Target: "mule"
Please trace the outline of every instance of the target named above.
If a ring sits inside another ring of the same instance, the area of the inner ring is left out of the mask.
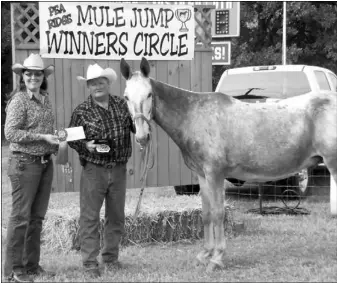
[[[219,267],[224,267],[224,253],[226,246],[223,223],[224,219],[224,178],[233,178],[253,182],[261,182],[284,179],[303,169],[313,166],[323,161],[326,165],[335,183],[337,179],[337,98],[336,93],[301,95],[276,102],[256,104],[242,102],[225,94],[212,92],[200,93],[181,89],[149,77],[150,69],[148,61],[143,57],[140,64],[140,71],[133,72],[127,62],[123,58],[120,63],[120,72],[127,81],[124,95],[136,127],[135,139],[144,147],[149,139],[150,123],[152,119],[170,136],[180,149],[186,165],[198,175],[202,201],[202,214],[204,229],[204,248],[197,256],[197,261],[207,265],[207,271]]]

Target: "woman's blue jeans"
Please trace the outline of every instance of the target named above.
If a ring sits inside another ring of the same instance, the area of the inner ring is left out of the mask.
[[[4,273],[5,277],[10,276],[12,272],[19,273],[35,269],[39,266],[42,224],[47,211],[51,191],[53,175],[53,162],[51,158],[47,163],[42,164],[40,159],[35,160],[24,155],[10,154],[9,159],[8,175],[10,179],[12,187],[12,210],[9,219],[7,230],[7,241],[5,259]]]

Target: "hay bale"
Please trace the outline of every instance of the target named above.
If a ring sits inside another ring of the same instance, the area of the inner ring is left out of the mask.
[[[162,196],[158,198],[156,195],[144,193],[140,212],[135,222],[133,220],[133,215],[138,199],[138,193],[134,191],[127,193],[125,213],[126,213],[125,230],[121,243],[122,246],[155,242],[168,242],[184,240],[195,240],[203,238],[203,228],[202,221],[201,200],[201,196]],[[42,239],[45,246],[50,249],[66,252],[73,249],[80,250],[79,235],[79,197],[78,193],[59,193],[51,195],[52,197],[44,226]],[[233,205],[225,205],[225,214],[224,227],[226,236],[232,234],[234,222],[233,219]],[[99,230],[102,247],[103,243],[104,217],[104,203],[101,212],[101,218]]]

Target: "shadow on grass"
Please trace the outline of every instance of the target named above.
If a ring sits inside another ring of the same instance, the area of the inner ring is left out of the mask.
[[[261,263],[255,258],[250,258],[246,256],[241,256],[239,257],[234,258],[227,260],[225,258],[224,263],[224,270],[234,269],[238,269],[251,268],[255,267]]]

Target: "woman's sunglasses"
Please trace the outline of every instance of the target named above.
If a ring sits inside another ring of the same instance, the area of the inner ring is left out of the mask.
[[[27,71],[23,73],[28,77],[32,77],[34,75],[37,77],[39,77],[43,75],[43,72],[41,71]]]

